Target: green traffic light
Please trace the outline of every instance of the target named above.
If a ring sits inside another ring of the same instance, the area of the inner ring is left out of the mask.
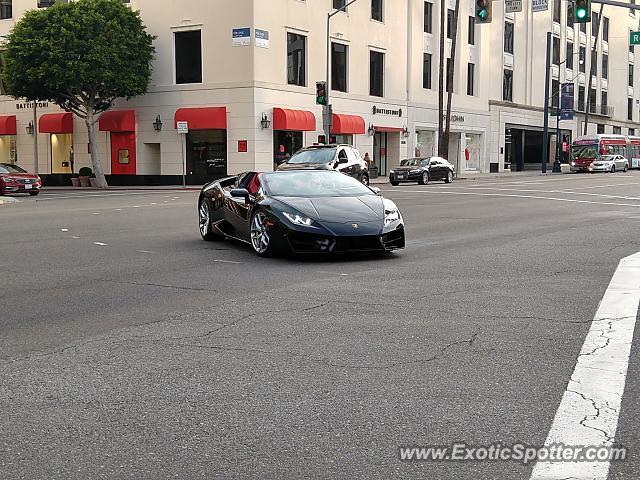
[[[586,17],[587,13],[586,9],[580,8],[576,10],[576,15],[578,19],[582,19]]]
[[[487,11],[483,9],[478,12],[478,16],[482,19],[485,19],[487,16]]]

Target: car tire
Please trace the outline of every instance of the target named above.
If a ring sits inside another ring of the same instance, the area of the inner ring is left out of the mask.
[[[32,191],[28,193],[32,196],[37,196],[39,193],[39,191]]]
[[[615,170],[615,165],[613,165],[610,170],[610,173],[615,173],[616,169]]]
[[[450,169],[447,173],[447,175],[444,180],[446,184],[447,183],[452,183],[453,179],[453,172],[450,171]]]
[[[199,230],[202,238],[206,241],[216,241],[223,240],[224,237],[214,233],[211,225],[210,216],[210,209],[209,204],[205,197],[200,200],[198,208],[199,226]]]
[[[429,182],[429,175],[427,171],[423,172],[421,177],[419,181],[418,182],[419,185],[427,185]]]
[[[369,186],[369,180],[370,182],[369,175],[365,173],[365,174],[362,175],[361,179],[361,183],[366,186]]]
[[[625,172],[625,174],[628,170],[628,166],[626,163],[624,166],[623,172]]]
[[[398,186],[399,184],[399,182],[391,181],[390,180],[390,184],[393,186]]]
[[[272,257],[275,253],[275,243],[268,232],[266,223],[267,221],[267,216],[265,212],[261,210],[257,210],[251,215],[250,232],[250,242],[254,251],[258,256],[265,257]]]

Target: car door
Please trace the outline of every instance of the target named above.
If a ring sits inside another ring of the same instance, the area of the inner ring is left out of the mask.
[[[619,170],[624,170],[624,165],[625,167],[626,160],[622,155],[618,155],[617,157],[616,164],[616,169]]]
[[[233,229],[237,237],[243,239],[248,240],[249,224],[249,217],[253,203],[251,196],[249,199],[242,197],[231,197],[231,190],[234,188],[247,188],[253,178],[258,173],[250,172],[239,176],[238,182],[232,188],[225,188],[226,216],[228,222]]]
[[[439,157],[432,157],[430,161],[429,173],[430,179],[435,180],[442,178],[442,167],[441,162]]]

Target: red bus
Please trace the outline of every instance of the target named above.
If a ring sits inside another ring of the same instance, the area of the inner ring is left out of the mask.
[[[636,136],[630,136],[629,139],[630,139],[629,154],[627,157],[629,161],[629,168],[640,168],[640,137]]]
[[[632,149],[632,144],[630,138],[624,135],[608,134],[598,134],[594,135],[582,136],[575,139],[571,147],[571,162],[570,169],[572,172],[583,171],[589,171],[592,161],[599,160],[602,155],[611,154],[619,154],[629,159],[630,167],[632,163],[630,154]],[[640,148],[640,137],[638,137],[639,142],[638,145]]]

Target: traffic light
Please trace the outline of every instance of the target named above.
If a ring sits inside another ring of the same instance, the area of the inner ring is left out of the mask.
[[[475,17],[475,22],[482,24],[486,23],[490,23],[492,19],[492,0],[476,0]]]
[[[575,23],[586,23],[591,21],[591,0],[575,0],[575,20],[574,18]]]
[[[316,103],[319,105],[327,105],[326,96],[326,82],[316,82]]]

